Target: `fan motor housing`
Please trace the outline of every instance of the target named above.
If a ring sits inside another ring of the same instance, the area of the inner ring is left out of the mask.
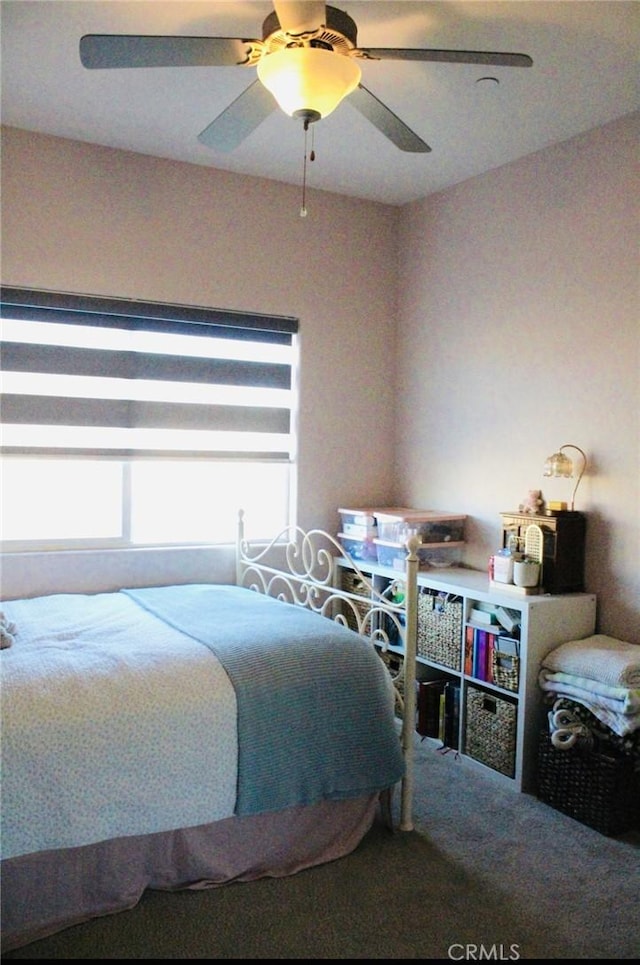
[[[326,9],[326,23],[316,32],[309,32],[297,36],[293,36],[286,33],[281,28],[276,12],[272,12],[263,22],[263,42],[268,48],[270,52],[280,48],[308,42],[313,46],[321,46],[333,50],[346,53],[357,45],[357,27],[355,21],[347,14],[327,4]]]

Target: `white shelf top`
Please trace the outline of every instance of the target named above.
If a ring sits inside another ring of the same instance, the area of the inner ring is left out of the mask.
[[[521,609],[544,602],[589,596],[594,596],[586,593],[554,594],[546,593],[522,595],[505,584],[504,590],[497,587],[495,581],[491,583],[487,572],[466,567],[453,566],[441,568],[431,567],[420,570],[418,574],[418,585],[457,595],[473,595],[474,599],[517,609]],[[354,560],[354,564],[364,573],[402,580],[404,571],[391,567],[385,567],[373,562]],[[337,563],[345,568],[349,566],[348,562],[340,557]]]

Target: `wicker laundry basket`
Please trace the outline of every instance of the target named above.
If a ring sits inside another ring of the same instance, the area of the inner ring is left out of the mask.
[[[604,740],[590,744],[577,742],[569,749],[555,748],[548,732],[541,732],[539,742],[538,765],[538,798],[547,804],[607,836],[613,836],[640,827],[640,761],[637,756],[624,755],[611,747],[606,749]]]

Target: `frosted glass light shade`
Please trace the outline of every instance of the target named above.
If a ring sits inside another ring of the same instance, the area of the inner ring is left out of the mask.
[[[257,66],[258,77],[265,87],[272,93],[282,110],[290,116],[300,116],[313,120],[325,117],[333,111],[344,98],[357,87],[361,77],[360,67],[351,57],[322,48],[301,47],[285,49],[263,56]]]
[[[547,458],[544,465],[543,474],[546,477],[557,477],[572,478],[574,474],[574,468],[572,459],[565,455],[564,450],[568,448],[576,450],[582,456],[582,465],[574,488],[570,505],[571,511],[574,511],[575,496],[579,485],[587,466],[587,459],[583,450],[579,447],[572,444],[562,445],[559,450]]]
[[[573,461],[560,450],[546,459],[544,466],[543,476],[548,477],[560,477],[571,478],[573,475]]]

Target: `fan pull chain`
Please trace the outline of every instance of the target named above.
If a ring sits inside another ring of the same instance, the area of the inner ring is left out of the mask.
[[[302,203],[299,216],[303,218],[307,216],[306,199],[306,183],[307,161],[307,148],[309,121],[304,121],[304,152],[303,173],[302,196]],[[312,127],[312,136],[311,149],[309,157],[309,161],[312,162],[315,160],[315,153],[314,146],[315,132]]]

